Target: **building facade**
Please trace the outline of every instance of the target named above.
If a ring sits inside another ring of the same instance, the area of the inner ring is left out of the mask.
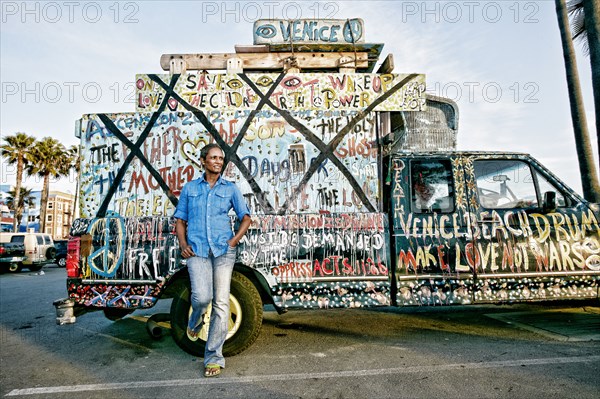
[[[69,238],[69,232],[74,214],[74,195],[58,191],[50,191],[49,193],[46,211],[46,220],[45,233],[51,235],[56,240]]]

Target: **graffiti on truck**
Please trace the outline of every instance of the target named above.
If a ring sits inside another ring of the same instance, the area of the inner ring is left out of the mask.
[[[138,109],[149,113],[87,115],[81,121],[82,153],[90,154],[81,163],[82,215],[86,217],[103,216],[110,211],[126,216],[166,216],[172,213],[181,186],[200,175],[199,149],[209,142],[215,142],[225,150],[226,159],[225,178],[238,182],[254,213],[280,214],[326,210],[330,212],[375,212],[380,196],[377,177],[377,123],[374,111],[379,109],[422,110],[425,103],[424,75],[306,74],[291,75],[282,73],[262,75],[191,74],[179,75],[139,75],[136,89],[142,105]],[[313,106],[307,106],[308,95]]]
[[[390,169],[393,185],[391,196],[395,199],[392,211],[397,249],[396,266],[399,289],[397,302],[409,305],[430,304],[470,303],[474,301],[496,301],[535,300],[575,297],[594,297],[599,285],[592,274],[600,269],[600,227],[593,211],[589,207],[563,208],[541,214],[539,209],[515,200],[515,207],[487,209],[480,204],[482,191],[477,189],[482,180],[476,174],[472,159],[453,159],[453,186],[450,190],[457,208],[427,212],[415,211],[411,196],[403,182],[408,171],[408,165],[397,159]],[[551,277],[566,273],[574,275],[568,280]],[[527,175],[521,176],[521,182],[530,182],[533,188],[533,180]]]
[[[278,20],[258,20],[254,22],[253,30],[254,34],[254,44],[289,44],[292,40],[294,44],[331,43],[349,43],[351,44],[364,42],[364,23],[362,19],[356,19],[340,20],[328,19]]]
[[[420,74],[350,74],[330,73],[266,74],[207,74],[189,72],[174,84],[172,96],[168,97],[164,85],[171,79],[171,75],[136,75],[136,111],[141,112],[155,112],[166,100],[166,109],[170,111],[186,111],[190,107],[201,110],[229,110],[252,111],[263,101],[268,101],[272,110],[315,110],[321,112],[337,110],[362,110],[373,105],[373,111],[422,111],[425,107],[425,76]]]
[[[401,234],[420,243],[417,249],[409,247],[399,251],[398,269],[407,273],[414,273],[428,269],[439,269],[450,272],[467,272],[474,271],[478,273],[502,272],[584,270],[600,270],[600,246],[597,234],[599,227],[593,212],[589,209],[576,213],[528,214],[524,211],[506,211],[502,216],[496,211],[476,213],[467,212],[461,219],[458,214],[446,215],[429,215],[423,218],[417,218],[410,214],[401,222]],[[468,243],[462,247],[457,241],[454,246],[455,262],[448,262],[445,254],[449,252],[449,242],[460,236],[461,226],[465,226],[470,233]],[[487,218],[491,223],[482,225],[477,221]]]
[[[135,285],[123,284],[116,284],[101,283],[85,285],[76,285],[71,283],[68,288],[70,298],[80,305],[104,308],[108,307],[123,308],[149,308],[155,305],[162,287],[162,283],[156,284]]]
[[[326,214],[290,215],[280,216],[274,215],[254,216],[250,230],[240,242],[239,258],[241,262],[259,270],[265,275],[270,285],[274,287],[286,283],[311,283],[316,281],[357,279],[364,280],[388,280],[389,249],[385,234],[387,220],[384,214],[364,214]]]
[[[164,281],[166,276],[171,275],[180,267],[178,260],[179,248],[174,232],[175,221],[171,218],[155,218],[151,217],[135,218],[124,218],[117,214],[110,213],[106,218],[79,219],[78,225],[70,232],[81,236],[81,254],[83,270],[87,271],[84,279],[110,279],[123,280]]]
[[[320,152],[317,147],[308,143],[300,143],[301,135],[278,117],[260,119],[250,124],[237,152],[239,164],[230,163],[224,174],[224,178],[238,182],[253,213],[263,212],[262,202],[268,204],[275,213],[285,208],[291,211],[327,210],[333,212],[358,210],[377,202],[378,195],[377,172],[377,160],[374,148],[375,132],[374,116],[369,116],[354,127],[355,134],[342,141],[333,154],[338,160],[336,164],[327,158],[321,161],[295,198],[295,192],[312,165],[317,162]],[[97,117],[88,118],[82,144],[91,155],[83,160],[81,165],[82,197],[82,214],[87,217],[94,216],[108,195],[113,197],[107,209],[127,217],[166,216],[174,212],[173,196],[177,196],[185,183],[198,177],[201,173],[199,151],[204,145],[214,140],[201,123],[189,112],[182,115],[171,114],[169,126],[156,126],[144,141],[137,146],[138,157],[125,164],[131,149],[118,137],[111,134]],[[336,129],[347,124],[350,116],[346,115],[305,121],[325,142],[335,136]],[[224,139],[228,143],[236,139],[236,126],[244,121],[235,119],[232,112],[214,119]],[[132,130],[125,130],[125,139],[133,143],[142,135],[142,128],[131,121],[131,115],[118,115],[112,121],[115,126],[132,126]]]
[[[387,223],[385,214],[326,214],[258,215],[252,216],[252,227],[239,244],[238,261],[256,269],[264,277],[278,303],[284,306],[323,307],[327,296],[327,306],[365,306],[382,302],[389,287],[389,249],[385,234]],[[76,227],[81,235],[82,267],[88,272],[83,278],[105,282],[92,285],[73,298],[90,306],[128,307],[133,306],[151,306],[160,290],[141,292],[141,287],[125,285],[111,288],[106,281],[132,281],[163,284],[166,279],[184,265],[179,262],[179,247],[174,235],[174,218],[125,218],[110,213],[106,218],[81,219]],[[314,292],[316,286],[321,295],[308,298],[308,292]],[[232,224],[237,222],[233,215]]]
[[[386,306],[390,305],[390,287],[388,281],[372,281],[356,280],[358,281],[318,282],[311,285],[304,283],[287,283],[282,285],[276,289],[272,290],[272,295],[275,305],[284,308],[326,309],[331,308],[356,308],[374,306]]]

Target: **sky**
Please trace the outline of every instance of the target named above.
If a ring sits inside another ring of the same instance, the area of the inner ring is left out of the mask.
[[[385,43],[380,61],[389,53],[394,55],[396,73],[422,73],[426,75],[428,93],[453,99],[459,106],[458,149],[526,152],[531,154],[580,194],[581,186],[569,107],[563,60],[554,1],[329,1],[110,1],[1,1],[0,78],[1,84],[0,135],[4,137],[20,131],[38,138],[49,136],[59,139],[66,147],[79,142],[74,135],[75,122],[83,113],[134,112],[134,77],[141,73],[164,73],[159,65],[160,55],[170,53],[233,53],[235,44],[252,44],[253,22],[257,19],[331,18],[336,19],[363,18],[366,43]],[[576,43],[579,70],[592,142],[596,143],[589,58]],[[51,184],[51,190],[75,192],[75,176]],[[15,168],[2,162],[1,184],[14,184]],[[29,177],[24,185],[40,189],[42,181]]]

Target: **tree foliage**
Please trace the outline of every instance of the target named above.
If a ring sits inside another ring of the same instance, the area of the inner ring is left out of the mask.
[[[28,167],[28,173],[31,175],[37,175],[43,179],[43,185],[40,208],[40,231],[45,233],[46,221],[46,210],[48,201],[50,178],[58,178],[68,176],[72,165],[71,156],[62,143],[55,139],[50,137],[44,137],[33,146],[30,153],[32,161]]]
[[[16,195],[17,193],[16,187],[8,192],[7,204],[10,208],[14,210],[15,214],[15,220],[17,221],[17,225],[19,224],[22,218],[25,206],[31,207],[35,206],[35,198],[32,194],[32,188],[22,187],[21,186],[19,195]]]
[[[588,200],[594,202],[600,202],[600,185],[598,181],[588,129],[587,120],[583,103],[575,53],[570,28],[568,16],[568,7],[565,0],[555,0],[558,24],[560,32],[566,75],[573,128],[584,197]]]
[[[16,179],[14,204],[18,205],[20,202],[21,185],[22,185],[24,169],[29,165],[31,159],[30,154],[31,149],[36,139],[33,137],[21,132],[18,132],[13,135],[4,137],[3,139],[5,143],[0,147],[0,152],[3,158],[10,164],[16,164],[17,168]],[[13,232],[17,231],[18,220],[16,213],[16,209],[12,208],[15,215],[13,223]]]

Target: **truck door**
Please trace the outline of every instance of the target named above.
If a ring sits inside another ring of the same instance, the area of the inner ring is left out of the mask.
[[[470,291],[472,280],[472,271],[467,267],[461,267],[457,262],[465,252],[466,239],[469,235],[464,222],[465,205],[467,201],[464,190],[464,173],[459,164],[456,168],[452,158],[410,157],[403,159],[394,159],[392,165],[391,210],[393,218],[393,234],[396,259],[395,276],[397,287],[396,299],[399,305],[436,305],[470,303],[472,299]]]
[[[473,244],[476,249],[476,257],[473,262],[475,270],[474,298],[476,302],[492,302],[534,300],[595,296],[593,273],[598,263],[598,223],[591,209],[543,169],[525,157],[516,157],[472,159],[472,177],[475,183],[472,195],[476,200],[469,203],[471,210],[470,224],[473,230]],[[553,192],[556,199],[555,205],[543,202],[547,192]]]

